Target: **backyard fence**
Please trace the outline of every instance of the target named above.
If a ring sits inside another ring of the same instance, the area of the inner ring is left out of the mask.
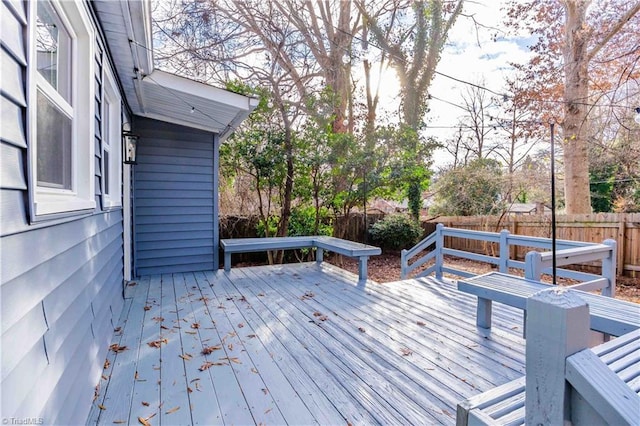
[[[603,213],[584,215],[560,215],[556,217],[558,239],[586,242],[599,243],[607,239],[614,239],[617,243],[617,272],[634,277],[640,277],[640,213],[618,214]],[[551,238],[551,215],[511,215],[506,216],[438,217],[421,223],[425,235],[431,234],[439,222],[448,227],[480,231],[499,232],[504,229],[508,230],[511,234],[529,236]],[[365,242],[368,228],[386,215],[379,213],[368,213],[366,221],[363,213],[354,213],[347,216],[337,218],[334,223],[334,236],[354,241]],[[255,216],[246,217],[238,216],[221,216],[221,238],[255,237],[258,220]],[[497,246],[493,243],[453,237],[447,237],[445,244],[448,248],[478,253],[496,255]],[[510,258],[522,260],[531,248],[511,246]]]

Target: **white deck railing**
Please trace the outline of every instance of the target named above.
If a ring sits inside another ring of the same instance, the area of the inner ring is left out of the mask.
[[[415,276],[419,277],[434,274],[440,280],[445,272],[465,278],[471,277],[476,274],[446,265],[444,255],[449,255],[471,260],[497,265],[499,272],[509,273],[509,268],[524,270],[526,278],[539,280],[542,273],[552,274],[552,240],[548,238],[515,235],[506,230],[497,233],[450,228],[438,223],[435,231],[412,248],[401,252],[401,279],[405,279],[418,268],[434,259],[434,263]],[[613,296],[615,291],[616,245],[615,240],[605,240],[602,244],[563,240],[556,240],[556,266],[565,266],[596,261],[602,261],[601,275],[561,268],[556,269],[556,276],[578,280],[581,284],[577,288],[585,291],[604,289],[606,295]],[[445,237],[455,237],[499,244],[499,256],[474,253],[445,247]],[[548,250],[543,252],[535,251],[528,252],[523,262],[510,258],[510,249],[513,245]],[[433,244],[435,249],[424,253]]]

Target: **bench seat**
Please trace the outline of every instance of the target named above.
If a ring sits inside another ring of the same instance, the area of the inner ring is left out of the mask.
[[[367,264],[369,256],[381,254],[381,249],[377,247],[338,238],[326,236],[295,236],[290,237],[247,238],[231,239],[225,239],[221,240],[221,245],[224,251],[224,268],[226,272],[230,271],[231,265],[231,254],[235,253],[256,252],[271,250],[288,250],[308,248],[314,248],[317,250],[316,255],[316,260],[319,265],[323,260],[323,251],[331,251],[342,255],[359,259],[359,284],[365,285],[367,278]]]
[[[456,426],[491,425],[525,425],[525,396],[526,376],[520,378],[502,385],[461,402],[457,406]],[[588,354],[596,357],[612,371],[634,393],[640,396],[640,330],[636,330],[590,349],[583,350],[584,354]],[[570,364],[575,364],[579,358],[584,358],[582,352],[568,358]],[[624,408],[629,409],[628,403]],[[602,390],[606,393],[606,389]]]
[[[524,310],[526,310],[526,304],[527,298],[542,290],[552,287],[550,284],[546,284],[507,274],[493,272],[458,281],[458,290],[478,296],[477,315],[477,326],[484,328],[491,328],[491,306],[493,301],[501,303]],[[589,306],[590,311],[591,329],[615,336],[620,336],[640,328],[640,305],[617,299],[576,290]]]

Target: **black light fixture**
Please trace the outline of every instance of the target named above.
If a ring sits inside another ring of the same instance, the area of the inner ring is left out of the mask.
[[[123,160],[124,164],[128,164],[133,165],[137,164],[136,158],[137,150],[137,144],[139,136],[132,133],[128,131],[123,131],[123,149],[124,153],[123,157],[124,161]]]

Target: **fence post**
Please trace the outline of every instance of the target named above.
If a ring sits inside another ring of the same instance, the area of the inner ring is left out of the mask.
[[[436,250],[435,259],[435,273],[436,279],[441,280],[443,276],[443,267],[444,259],[443,255],[444,239],[444,233],[443,235],[444,225],[440,223],[436,227],[436,237],[435,246],[436,244],[435,252]]]
[[[508,273],[508,263],[510,256],[509,238],[510,232],[504,228],[500,233],[499,252],[499,272],[504,273]]]
[[[402,249],[401,254],[401,274],[400,279],[402,280],[406,279],[407,275],[408,263],[407,255],[407,251],[406,249]]]
[[[539,281],[541,277],[542,262],[540,253],[536,251],[531,251],[526,254],[525,259],[525,278],[532,280]]]
[[[602,291],[602,295],[611,297],[615,297],[616,278],[617,254],[617,244],[615,240],[611,239],[607,239],[602,243],[611,247],[610,253],[607,258],[602,259],[602,270],[601,275],[609,280],[609,286],[604,288]]]
[[[570,420],[570,387],[565,377],[566,358],[588,347],[590,317],[588,306],[574,291],[563,289],[549,289],[537,293],[528,299],[526,314],[527,318],[526,329],[527,340],[526,349],[526,380],[525,425],[561,425]]]

